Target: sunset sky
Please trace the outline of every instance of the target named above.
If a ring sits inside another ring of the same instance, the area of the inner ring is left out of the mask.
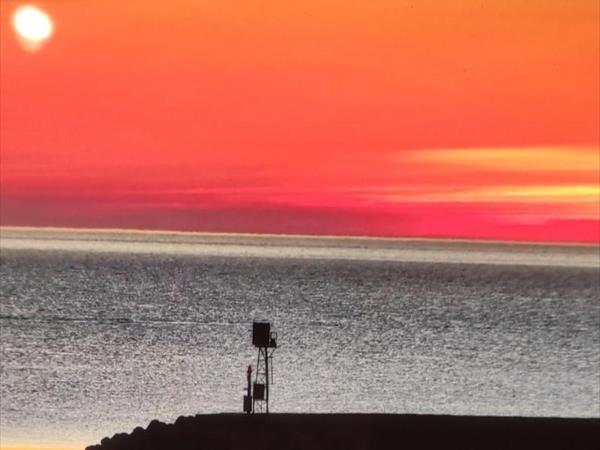
[[[0,63],[1,225],[155,229],[345,235],[448,237],[548,241],[596,242],[600,241],[600,68],[599,2],[595,0],[368,0],[300,0],[288,2],[269,0],[61,0],[32,2],[51,18],[52,30],[45,39],[29,40],[14,27],[14,13],[27,2],[1,0]]]

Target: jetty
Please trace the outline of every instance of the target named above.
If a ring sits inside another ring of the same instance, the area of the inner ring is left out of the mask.
[[[496,417],[366,414],[245,414],[241,413],[179,417],[172,425],[153,420],[145,430],[139,427],[128,434],[122,433],[103,439],[99,445],[88,446],[86,450],[197,450],[201,449],[222,450],[371,450],[434,450],[446,449],[467,450],[564,449],[579,450],[597,448],[600,441],[600,419]]]

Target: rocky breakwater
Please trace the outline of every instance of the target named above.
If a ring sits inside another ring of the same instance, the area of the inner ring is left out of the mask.
[[[232,449],[249,450],[292,450],[341,449],[345,450],[458,449],[462,450],[477,449],[585,449],[600,448],[600,419],[525,418],[517,417],[486,417],[362,414],[279,414],[261,415],[220,414],[179,417],[172,425],[153,420],[146,429],[139,427],[129,434],[119,433],[110,438],[104,438],[99,445],[88,446],[86,450],[197,450],[201,449],[220,450]]]

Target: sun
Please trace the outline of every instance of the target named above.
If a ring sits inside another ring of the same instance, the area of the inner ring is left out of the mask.
[[[51,17],[46,13],[35,6],[27,5],[23,5],[16,9],[13,18],[13,26],[23,45],[28,50],[33,51],[38,49],[46,40],[52,36],[54,30],[54,26]]]

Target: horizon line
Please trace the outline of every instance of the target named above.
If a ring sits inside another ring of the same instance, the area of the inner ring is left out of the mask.
[[[228,232],[194,231],[167,229],[116,228],[110,227],[103,228],[69,227],[37,226],[0,225],[0,231],[30,231],[83,233],[92,233],[107,234],[112,233],[150,235],[165,235],[217,237],[277,238],[303,239],[346,240],[389,241],[406,242],[423,242],[489,244],[511,245],[551,246],[562,247],[600,247],[600,241],[592,242],[560,241],[502,240],[498,239],[424,236],[413,236],[409,237],[397,236],[350,235],[269,233],[249,232]]]

